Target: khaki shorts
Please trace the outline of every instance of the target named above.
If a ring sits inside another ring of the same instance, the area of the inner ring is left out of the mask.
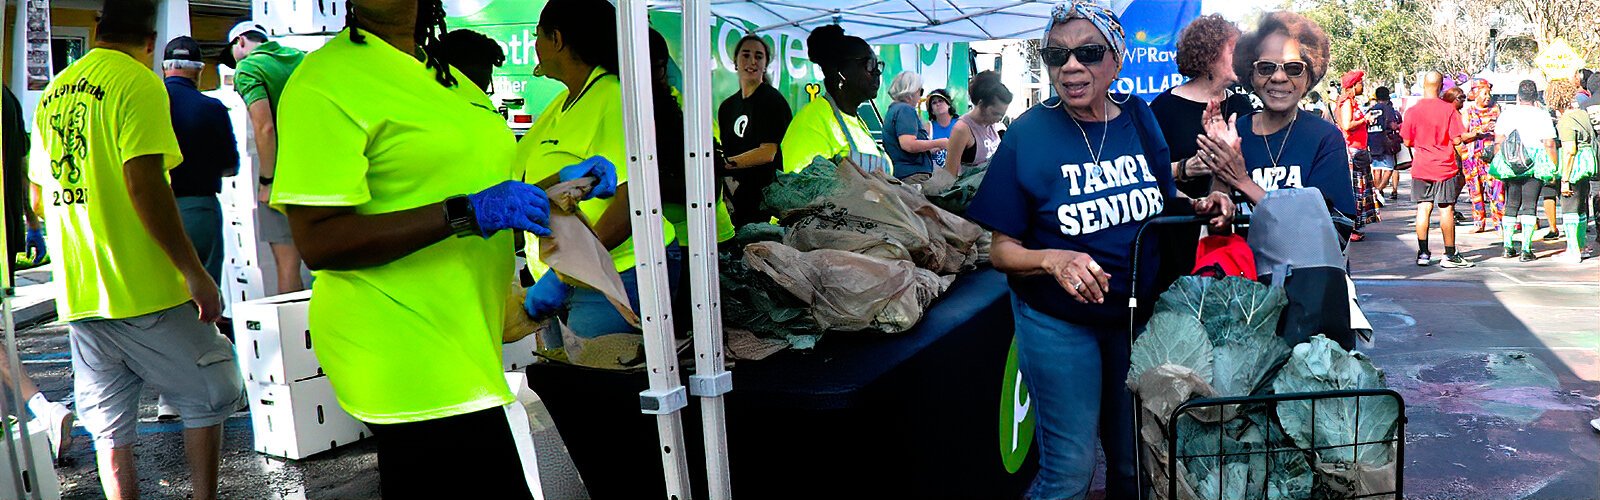
[[[189,303],[138,317],[116,320],[84,320],[69,323],[77,417],[95,441],[96,450],[130,446],[136,442],[140,392],[148,382],[170,405],[177,408],[186,428],[202,428],[220,424],[236,411],[245,393],[232,344],[212,325],[199,321],[197,307]]]
[[[267,206],[263,206],[258,211],[258,226],[261,240],[270,244],[293,244],[289,223],[285,214]]]

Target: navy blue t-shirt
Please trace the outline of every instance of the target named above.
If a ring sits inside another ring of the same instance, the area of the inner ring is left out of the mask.
[[[1355,213],[1355,203],[1350,175],[1350,168],[1343,136],[1335,125],[1309,112],[1300,109],[1291,129],[1287,127],[1264,138],[1254,133],[1252,127],[1254,115],[1239,117],[1236,124],[1246,168],[1256,183],[1268,192],[1279,189],[1317,187],[1330,205],[1348,216]],[[1241,202],[1238,214],[1249,214],[1251,206]]]
[[[1143,100],[1134,97],[1124,103],[1120,116],[1106,123],[1081,123],[1082,131],[1064,109],[1047,107],[1057,105],[1057,97],[1031,108],[1009,127],[1006,136],[991,157],[988,172],[965,215],[983,226],[1016,239],[1029,249],[1058,249],[1087,253],[1111,276],[1110,289],[1103,304],[1081,304],[1071,298],[1053,276],[1011,276],[1010,283],[1014,293],[1031,307],[1071,323],[1099,327],[1126,327],[1132,274],[1132,245],[1142,221],[1158,216],[1175,193],[1167,147],[1153,114]],[[1153,286],[1158,260],[1155,241],[1146,241],[1141,252],[1139,273],[1141,297],[1154,296]],[[1098,166],[1090,150],[1100,153]]]
[[[934,160],[929,152],[909,153],[900,148],[899,137],[903,135],[910,135],[920,140],[929,140],[929,133],[922,127],[915,108],[908,104],[897,101],[890,105],[883,124],[883,146],[894,166],[892,174],[899,179],[918,173],[932,172]]]
[[[1378,101],[1366,111],[1371,121],[1367,128],[1369,137],[1368,144],[1368,149],[1374,156],[1387,156],[1388,140],[1386,132],[1390,130],[1399,131],[1402,118],[1400,113],[1395,109],[1390,101]]]

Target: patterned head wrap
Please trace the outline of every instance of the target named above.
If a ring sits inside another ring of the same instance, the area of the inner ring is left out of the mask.
[[[1048,32],[1056,25],[1066,23],[1075,19],[1083,19],[1092,23],[1108,42],[1110,49],[1116,53],[1119,66],[1122,56],[1126,56],[1126,40],[1124,30],[1118,17],[1113,11],[1094,0],[1074,0],[1069,3],[1065,2],[1054,4],[1051,19],[1045,28],[1045,38],[1040,45],[1047,45]]]
[[[1480,97],[1483,92],[1492,92],[1492,85],[1488,80],[1479,78],[1472,81],[1470,89],[1468,93],[1468,98],[1475,101]]]

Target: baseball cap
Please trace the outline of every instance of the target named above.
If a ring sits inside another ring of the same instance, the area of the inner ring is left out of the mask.
[[[202,62],[201,49],[198,43],[191,36],[179,36],[169,41],[166,45],[164,50],[163,59],[168,60],[176,60]]]
[[[234,57],[231,47],[236,40],[245,34],[253,31],[265,36],[267,33],[267,29],[250,21],[244,21],[234,26],[230,31],[226,40],[229,47],[225,47],[220,56],[221,63],[226,66],[231,68],[235,67],[237,62]]]

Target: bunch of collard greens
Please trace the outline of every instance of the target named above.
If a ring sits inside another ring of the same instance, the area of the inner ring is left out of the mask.
[[[1188,275],[1179,279],[1158,301],[1146,332],[1137,339],[1133,347],[1129,382],[1132,386],[1145,370],[1169,363],[1192,369],[1214,388],[1217,396],[1238,396],[1252,394],[1259,388],[1270,371],[1289,355],[1290,349],[1276,334],[1278,320],[1287,300],[1283,291],[1253,281],[1232,277],[1220,280]]]
[[[1386,397],[1346,397],[1317,400],[1314,408],[1310,400],[1279,402],[1276,413],[1286,433],[1301,447],[1331,447],[1315,452],[1319,491],[1331,496],[1359,495],[1391,491],[1394,485],[1393,454],[1392,446],[1384,441],[1395,438],[1400,409],[1398,400]],[[1290,359],[1272,383],[1274,392],[1283,393],[1385,388],[1384,374],[1362,353],[1345,351],[1335,342],[1318,334],[1305,343],[1296,346]],[[1338,446],[1355,443],[1382,443],[1357,446]]]
[[[1193,397],[1242,396],[1256,393],[1265,388],[1269,375],[1290,355],[1290,349],[1276,333],[1279,318],[1287,300],[1282,290],[1240,278],[1217,279],[1190,276],[1182,278],[1160,297],[1146,331],[1134,342],[1128,385],[1142,398],[1142,430],[1153,466],[1164,467],[1168,437],[1163,430],[1173,408]],[[1311,469],[1303,453],[1292,451],[1216,457],[1211,455],[1290,449],[1288,440],[1271,425],[1272,414],[1258,404],[1179,418],[1179,455],[1188,457],[1179,466],[1182,497],[1215,500],[1239,500],[1248,498],[1291,499],[1310,498],[1312,488]]]

